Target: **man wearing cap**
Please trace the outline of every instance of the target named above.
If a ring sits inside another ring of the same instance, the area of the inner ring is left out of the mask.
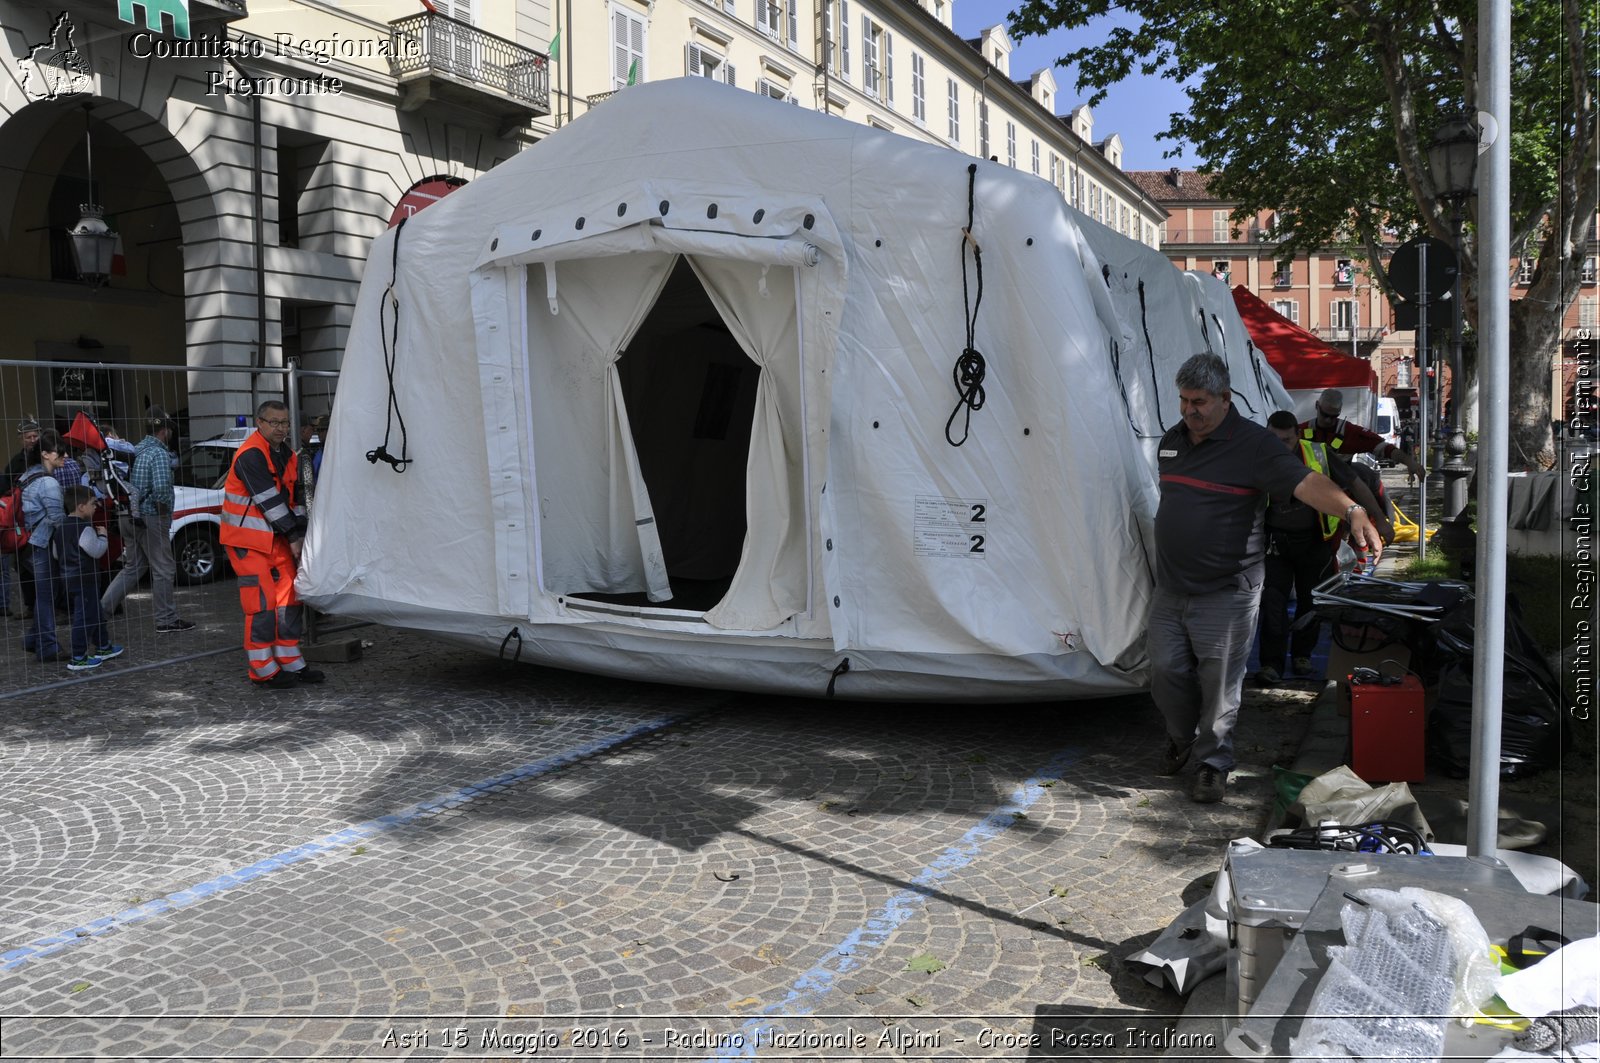
[[[33,611],[34,593],[31,551],[25,548],[16,553],[18,576],[22,592],[22,607],[16,607],[10,598],[10,555],[0,554],[0,612],[21,618],[31,617]],[[16,480],[30,466],[29,453],[37,444],[41,435],[41,427],[36,418],[27,417],[20,421],[17,430],[20,448],[0,474],[0,495],[7,494],[12,490]]]
[[[119,520],[125,546],[123,567],[101,597],[101,611],[106,618],[115,615],[148,568],[150,572],[157,633],[187,632],[196,625],[177,615],[174,585],[176,566],[171,544],[171,528],[174,494],[169,442],[176,432],[176,424],[160,407],[152,406],[147,413],[147,433],[138,445],[129,471],[130,511]]]
[[[1380,436],[1366,428],[1340,418],[1344,398],[1338,388],[1328,388],[1321,393],[1315,404],[1316,413],[1312,419],[1298,424],[1302,439],[1324,444],[1337,456],[1344,457],[1359,453],[1371,453],[1377,460],[1393,460],[1407,467],[1411,474],[1419,479],[1426,476],[1426,471],[1420,462],[1408,452],[1383,440]]]

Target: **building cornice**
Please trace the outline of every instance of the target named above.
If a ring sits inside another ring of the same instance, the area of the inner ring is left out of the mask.
[[[911,33],[950,69],[965,76],[987,97],[1000,98],[1014,110],[1031,117],[1043,143],[1049,143],[1059,156],[1071,155],[1081,168],[1094,174],[1102,184],[1114,184],[1120,198],[1144,205],[1158,219],[1165,214],[1164,208],[1134,183],[1129,177],[1068,127],[1063,118],[1047,109],[1034,98],[1025,87],[1003,73],[954,31],[942,23],[913,0],[903,0],[897,3],[885,3],[877,16],[903,34]],[[1082,159],[1086,151],[1093,161]]]

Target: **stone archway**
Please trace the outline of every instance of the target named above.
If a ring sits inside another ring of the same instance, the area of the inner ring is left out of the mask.
[[[216,336],[196,324],[218,318],[228,257],[218,244],[223,226],[216,198],[192,152],[163,124],[173,118],[170,99],[159,118],[120,100],[81,94],[32,102],[0,120],[0,156],[18,163],[0,172],[0,358],[54,360],[77,359],[152,366],[249,365],[253,359],[255,331],[234,337],[243,350],[217,349]],[[93,291],[78,281],[67,233],[89,200],[103,207],[108,222],[121,238],[119,259],[105,287]],[[114,396],[111,415],[129,422],[141,416],[145,400],[188,408],[190,390],[203,394],[216,390],[197,378],[168,373],[129,383]],[[42,372],[35,380],[0,389],[0,416],[12,417],[42,409],[46,387]],[[92,143],[93,185],[88,178]],[[253,299],[253,290],[235,298]]]

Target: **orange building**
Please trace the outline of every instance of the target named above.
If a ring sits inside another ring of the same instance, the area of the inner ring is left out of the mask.
[[[1347,251],[1304,253],[1284,259],[1270,235],[1277,221],[1276,211],[1263,211],[1237,231],[1231,217],[1236,204],[1209,192],[1210,175],[1173,168],[1159,171],[1128,171],[1127,176],[1169,213],[1161,231],[1161,247],[1178,267],[1213,272],[1233,285],[1242,284],[1284,316],[1329,343],[1371,361],[1380,381],[1380,394],[1398,398],[1405,409],[1416,392],[1415,332],[1395,328],[1390,303],[1363,265]],[[1595,352],[1600,333],[1600,296],[1594,255],[1583,264],[1580,294],[1567,309],[1559,351],[1552,351],[1552,419],[1592,427],[1600,420]],[[1514,263],[1512,298],[1523,297],[1533,274],[1534,260],[1520,257]],[[1448,320],[1436,324],[1448,331]]]

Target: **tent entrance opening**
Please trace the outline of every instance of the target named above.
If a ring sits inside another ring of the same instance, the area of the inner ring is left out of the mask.
[[[582,597],[604,602],[706,612],[723,600],[738,568],[746,534],[746,479],[760,368],[742,350],[686,259],[680,257],[656,302],[616,364],[641,477],[646,485],[672,593],[671,599],[650,604],[643,593],[615,594],[584,592]]]

